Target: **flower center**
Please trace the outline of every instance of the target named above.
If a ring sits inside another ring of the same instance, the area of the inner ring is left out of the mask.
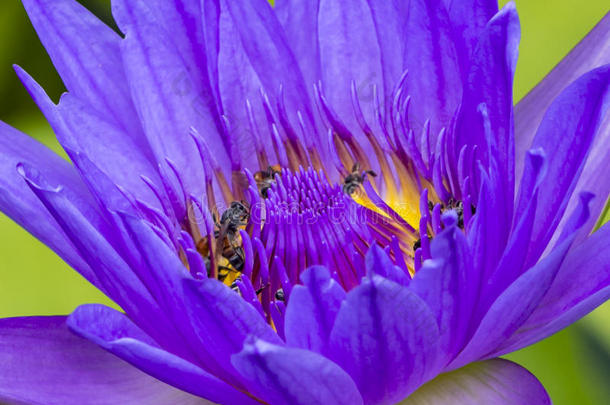
[[[279,260],[289,271],[287,275],[292,284],[297,283],[301,272],[311,265],[323,264],[333,270],[336,277],[345,288],[350,289],[357,285],[361,269],[353,256],[364,254],[368,245],[374,238],[370,224],[377,219],[378,215],[353,201],[338,184],[331,185],[322,173],[309,169],[296,172],[286,170],[277,176],[269,191],[269,196],[264,202],[265,219],[261,222],[261,240],[265,246],[270,246],[269,255],[272,262]]]
[[[300,274],[311,265],[325,265],[339,284],[346,290],[356,287],[364,275],[364,257],[370,246],[376,244],[383,248],[395,265],[411,277],[430,256],[430,241],[443,227],[441,216],[445,210],[456,210],[458,226],[466,229],[475,209],[471,203],[478,188],[478,179],[471,179],[468,168],[476,166],[477,152],[464,145],[458,156],[451,155],[453,134],[443,128],[434,136],[429,122],[424,123],[418,136],[408,122],[409,97],[400,90],[402,79],[394,95],[390,117],[378,116],[375,133],[363,117],[356,92],[352,93],[354,113],[360,130],[345,126],[326,102],[321,88],[315,89],[321,114],[328,127],[328,145],[316,145],[308,134],[318,130],[305,122],[298,111],[299,127],[294,129],[282,103],[274,108],[263,93],[263,101],[268,127],[260,129],[247,102],[254,152],[246,165],[234,141],[235,132],[226,121],[225,129],[231,165],[218,163],[203,138],[193,130],[192,137],[201,157],[205,183],[205,201],[198,201],[184,190],[187,215],[178,220],[181,230],[174,242],[182,261],[195,277],[215,278],[230,286],[246,300],[252,303],[271,324],[279,325],[293,285],[300,283]],[[249,172],[254,156],[259,168],[255,173]]]

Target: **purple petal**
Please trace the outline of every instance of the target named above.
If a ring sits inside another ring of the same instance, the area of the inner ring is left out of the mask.
[[[208,56],[210,61],[215,61],[216,65],[211,67],[215,73],[222,105],[222,111],[230,123],[231,136],[235,138],[237,149],[232,151],[232,158],[240,160],[248,168],[258,168],[252,124],[263,133],[263,146],[269,156],[275,156],[278,151],[274,151],[271,140],[271,122],[277,124],[280,131],[294,132],[298,125],[297,112],[301,112],[309,129],[313,130],[314,123],[310,105],[309,94],[297,61],[290,48],[282,27],[268,2],[263,0],[249,1],[215,1],[204,1],[204,8],[210,10],[206,19],[212,28],[206,43],[216,53]],[[281,123],[277,118],[279,102],[284,103],[288,121]],[[266,117],[253,123],[249,118],[246,101],[250,102],[255,117]],[[270,102],[266,108],[262,107],[265,101]]]
[[[158,185],[160,182],[156,166],[152,164],[152,158],[146,153],[149,149],[148,144],[144,150],[130,140],[125,132],[116,127],[82,103],[78,99],[68,94],[62,98],[58,107],[58,113],[66,126],[64,131],[56,131],[58,140],[66,150],[71,158],[77,153],[86,156],[117,185],[128,191],[134,199],[141,200],[154,207],[160,207],[160,203],[150,188],[142,181],[141,176],[145,176]],[[89,175],[87,181],[96,184],[96,179]],[[79,167],[85,176],[89,174]]]
[[[473,55],[467,78],[467,87],[465,91],[460,120],[458,128],[458,151],[462,144],[479,145],[482,153],[487,153],[488,143],[481,115],[478,110],[480,104],[485,102],[489,115],[489,123],[499,152],[508,159],[512,159],[512,87],[517,58],[518,48],[520,37],[520,25],[514,3],[509,3],[489,21],[479,37],[475,53]],[[511,162],[500,162],[508,165],[508,169],[512,169]]]
[[[488,257],[495,259],[499,253],[499,249],[505,244],[509,229],[513,211],[512,203],[514,186],[513,157],[512,87],[517,58],[520,30],[519,20],[514,3],[509,3],[491,19],[478,39],[478,44],[469,70],[464,97],[458,119],[456,131],[456,150],[460,150],[463,145],[478,146],[482,165],[488,171],[489,181],[486,186],[495,199],[479,196],[477,211],[483,203],[489,205],[487,221],[493,221],[496,243],[490,244]],[[475,189],[479,190],[480,184],[474,184]]]
[[[443,0],[447,9],[454,32],[454,37],[462,58],[466,61],[470,60],[476,48],[479,36],[483,34],[485,27],[488,22],[498,11],[498,2],[494,0],[464,0],[460,1],[448,0]]]
[[[27,317],[29,318],[0,319],[0,402],[19,403],[42,403],[51,405],[102,404],[112,403],[129,404],[149,403],[154,404],[204,404],[208,402],[183,392],[145,374],[90,342],[71,333],[65,325],[66,317]]]
[[[207,40],[206,44],[211,48],[217,47],[216,54],[207,56],[211,63],[216,62],[210,69],[214,69],[216,75],[214,84],[218,89],[221,113],[225,116],[233,127],[231,137],[235,140],[236,152],[232,153],[230,163],[234,160],[251,169],[258,167],[256,160],[256,134],[250,130],[246,101],[252,102],[253,115],[257,117],[265,117],[265,111],[261,104],[260,91],[263,87],[261,80],[251,64],[246,53],[243,48],[239,35],[231,17],[221,3],[211,0],[207,0],[203,3],[213,3],[218,9],[213,21],[209,25],[216,29],[213,33],[215,41]],[[274,156],[271,150],[267,147],[263,148],[270,156]],[[264,132],[268,136],[267,143],[272,145],[270,133]],[[266,129],[263,123],[257,124]]]
[[[99,191],[99,186],[95,173],[89,173],[77,164],[76,155],[85,155],[116,184],[127,190],[136,198],[146,202],[153,206],[158,206],[159,202],[150,189],[141,179],[142,175],[159,182],[156,165],[152,165],[153,160],[148,145],[143,146],[139,145],[114,123],[90,106],[84,103],[71,93],[63,94],[59,106],[55,106],[41,87],[21,67],[15,66],[16,73],[51,125],[60,143],[75,163],[93,190]],[[99,193],[103,199],[105,193]]]
[[[408,16],[404,22],[404,68],[409,71],[409,76],[406,81],[405,88],[406,94],[410,95],[413,101],[409,110],[409,125],[417,134],[421,131],[426,120],[430,120],[432,137],[430,141],[431,145],[436,145],[436,137],[442,127],[448,127],[453,116],[458,107],[462,94],[462,90],[458,57],[453,38],[448,14],[441,0],[411,0],[407,9],[403,11]]]
[[[229,362],[230,357],[241,350],[247,337],[252,336],[265,341],[276,344],[283,344],[280,338],[263,319],[255,308],[247,303],[238,295],[229,288],[216,280],[206,279],[200,282],[184,281],[188,301],[187,312],[194,332],[208,351],[212,352],[220,363],[226,366]]]
[[[595,226],[608,202],[608,196],[610,188],[610,176],[607,175],[608,165],[608,150],[610,150],[610,116],[607,109],[605,115],[598,128],[585,163],[581,173],[574,188],[573,196],[574,196],[586,191],[591,192],[596,195],[591,204],[591,209],[592,215],[587,224],[584,225],[576,241],[581,241],[587,237]],[[565,222],[569,215],[564,215],[558,226],[556,231],[550,244],[554,244],[565,225]],[[569,214],[577,208],[578,202],[578,198],[570,198],[565,212]]]
[[[186,82],[176,82],[176,89],[181,93],[180,95],[190,99],[200,97],[199,103],[212,104],[216,102],[213,95],[207,72],[206,48],[204,38],[204,26],[201,21],[202,5],[201,0],[150,0],[146,2],[150,7],[141,9],[133,8],[138,13],[145,12],[150,14],[149,18],[159,24],[160,28],[171,35],[171,39],[185,65],[192,80],[202,87],[202,93],[195,94],[195,89],[185,87]]]
[[[113,14],[125,36],[121,48],[126,73],[136,108],[147,137],[158,162],[165,166],[166,157],[175,163],[189,194],[204,196],[204,183],[201,179],[202,167],[196,148],[189,132],[192,126],[200,133],[205,134],[212,151],[220,162],[228,159],[225,147],[220,135],[221,127],[216,107],[212,101],[199,96],[207,94],[204,82],[197,81],[180,53],[181,48],[174,43],[170,32],[166,31],[147,3],[143,2],[115,1],[113,5]]]
[[[485,275],[485,282],[480,294],[495,298],[512,282],[528,268],[524,266],[532,230],[535,221],[539,187],[546,171],[546,157],[543,150],[529,150],[528,155],[528,178],[523,180],[521,192],[529,201],[513,227],[511,233],[498,264]],[[478,248],[485,248],[481,244]]]
[[[216,402],[237,404],[246,401],[245,403],[254,403],[250,399],[227,384],[196,366],[162,349],[148,336],[124,315],[117,311],[99,304],[89,304],[78,307],[67,319],[67,326],[78,334],[90,340],[124,360],[150,375],[180,389]]]
[[[526,265],[532,265],[544,250],[553,235],[561,219],[581,173],[594,136],[604,112],[608,93],[610,74],[610,65],[587,73],[563,91],[548,110],[539,128],[531,148],[542,148],[546,154],[549,163],[545,179],[540,186],[536,216]],[[516,217],[520,216],[528,202],[527,196],[521,195],[517,204]]]
[[[404,398],[428,378],[431,372],[436,372],[438,335],[438,329],[434,316],[424,302],[410,290],[377,275],[371,279],[365,278],[360,286],[349,292],[341,307],[331,334],[328,354],[333,360],[349,373],[356,383],[366,403],[393,403]]]
[[[220,27],[228,44],[236,40],[240,41],[241,45],[236,44],[230,49],[223,50],[222,45],[219,54],[219,80],[222,95],[224,88],[228,93],[223,98],[223,106],[232,107],[225,109],[227,113],[237,114],[238,126],[249,128],[244,99],[250,100],[255,111],[262,111],[261,89],[265,91],[264,97],[271,103],[270,107],[275,114],[279,114],[279,104],[283,104],[287,115],[287,122],[272,118],[276,124],[280,123],[285,133],[297,133],[298,121],[297,112],[302,114],[306,128],[313,133],[313,138],[301,141],[307,145],[317,141],[317,145],[325,145],[325,133],[316,131],[316,124],[311,111],[311,101],[308,96],[312,91],[311,85],[307,86],[297,60],[291,50],[281,25],[268,2],[263,0],[249,1],[230,1],[222,0],[220,22],[222,23],[224,13],[233,25],[226,23]],[[234,74],[240,74],[240,69],[231,72],[235,63],[232,56],[244,59],[245,66],[241,69],[251,77],[249,83]],[[252,133],[244,128],[236,134],[240,137],[240,143],[251,143]],[[271,144],[270,140],[272,135],[269,131],[268,126],[263,133],[263,145]],[[243,98],[231,100],[232,95],[240,92]],[[237,37],[233,39],[228,38],[232,31]],[[246,159],[250,158],[246,149],[243,156]],[[276,155],[268,148],[267,153],[271,156]],[[320,150],[323,157],[326,151]],[[266,112],[260,116],[268,116]]]
[[[321,266],[312,266],[300,275],[305,286],[295,286],[291,292],[289,302],[287,307],[284,326],[286,338],[286,343],[290,346],[306,349],[322,353],[328,342],[328,339],[341,304],[347,294],[331,276],[328,269]]]
[[[243,45],[243,50],[247,56],[252,68],[257,74],[266,90],[275,98],[281,86],[284,86],[284,96],[290,118],[296,119],[295,113],[297,109],[304,113],[310,113],[306,97],[308,93],[296,59],[289,46],[282,28],[268,2],[263,0],[246,1],[242,0],[227,1],[223,0],[223,6],[232,19]]]
[[[515,106],[515,135],[516,167],[517,178],[520,178],[524,165],[525,153],[530,147],[539,126],[548,108],[567,86],[582,75],[595,68],[610,63],[610,14],[606,14],[601,20],[573,50],[532,90]]]
[[[305,350],[281,347],[257,339],[254,343],[246,344],[243,350],[232,357],[232,363],[249,382],[249,390],[270,404],[284,405],[335,404],[355,405],[364,403],[354,382],[347,373],[334,363],[318,354]]]
[[[369,145],[357,122],[352,105],[351,92],[352,81],[355,83],[364,117],[372,127],[376,127],[374,100],[374,86],[379,90],[381,100],[385,101],[388,96],[383,94],[383,74],[380,49],[371,10],[365,0],[358,0],[348,3],[338,0],[320,0],[318,14],[318,37],[320,57],[322,87],[329,104],[360,142],[361,145]]]
[[[449,367],[453,369],[464,365],[472,361],[487,357],[515,332],[532,314],[550,287],[572,244],[578,230],[589,217],[588,203],[591,199],[591,195],[582,195],[581,200],[581,211],[571,219],[574,226],[563,236],[560,244],[556,247],[543,259],[522,275],[495,299],[495,296],[482,296],[477,305],[478,312],[485,311],[476,331],[466,346]],[[488,303],[493,300],[493,305]]]
[[[320,1],[309,1],[305,2],[298,0],[277,0],[275,3],[274,11],[283,27],[286,37],[287,42],[294,54],[295,58],[298,62],[304,77],[306,85],[308,89],[320,80],[321,76],[321,71],[318,38],[318,18]]]
[[[501,197],[498,192],[499,184],[492,185],[492,180],[481,170],[481,186],[478,201],[476,208],[476,214],[468,233],[468,239],[472,249],[473,259],[470,265],[481,279],[486,280],[497,264],[506,245],[504,240],[508,238],[508,232],[505,227],[508,223],[507,219],[498,215],[497,211],[502,204]]]
[[[365,255],[365,268],[369,277],[376,274],[386,278],[400,285],[407,286],[410,282],[410,278],[404,270],[394,264],[386,252],[378,245],[374,244],[369,249]]]
[[[97,284],[98,280],[91,268],[82,258],[53,217],[30,189],[16,170],[16,165],[22,162],[35,165],[48,174],[50,182],[61,184],[73,190],[82,191],[80,199],[91,200],[85,191],[86,187],[79,177],[77,171],[63,159],[35,140],[0,121],[0,188],[0,210],[53,250],[69,264],[91,282]]]
[[[192,326],[193,321],[189,317],[189,313],[183,309],[191,305],[192,294],[187,294],[183,285],[183,280],[191,278],[190,274],[173,250],[155,233],[147,223],[140,219],[127,215],[121,215],[126,231],[131,238],[136,248],[131,257],[131,267],[137,270],[142,281],[151,293],[169,321],[169,331],[175,340],[162,346],[181,347],[180,356],[190,361],[205,364],[206,369],[216,375],[226,377],[230,376],[230,372],[223,374],[223,364],[215,360],[216,356],[221,356],[225,354],[219,351],[211,352],[206,345],[202,343],[195,331],[198,326]],[[148,334],[152,334],[149,330],[145,329]],[[225,343],[223,338],[219,344]],[[207,325],[211,327],[216,325]]]
[[[84,212],[75,197],[65,189],[49,184],[45,178],[26,165],[22,165],[21,170],[25,179],[32,190],[53,216],[87,263],[91,266],[98,281],[97,286],[127,312],[136,316],[139,323],[155,338],[160,338],[164,336],[171,341],[173,337],[163,328],[158,327],[167,320],[149,291],[112,244],[115,240],[115,236],[104,222],[99,213],[92,211]],[[138,308],[148,308],[144,313]]]
[[[423,299],[435,315],[440,334],[440,348],[446,356],[445,361],[449,361],[461,349],[465,343],[466,334],[477,293],[478,283],[477,275],[470,264],[471,256],[468,249],[467,242],[462,232],[455,225],[447,228],[433,239],[431,246],[432,260],[425,261],[423,266],[415,275],[410,285],[410,289]]]
[[[180,331],[179,336],[183,336],[187,344],[185,350],[210,371],[226,380],[237,379],[238,375],[230,364],[230,356],[240,351],[247,336],[251,335],[266,341],[278,344],[282,343],[278,336],[265,322],[256,309],[245,301],[231,289],[214,279],[193,280],[176,254],[141,220],[125,215],[124,220],[131,236],[139,247],[142,255],[141,266],[154,275],[148,279],[148,288],[155,292],[155,298],[166,311],[173,323],[174,331]]]
[[[139,121],[133,118],[136,116],[122,64],[119,46],[121,37],[75,0],[24,0],[23,3],[31,21],[69,92],[82,100],[119,128],[142,149],[148,148]]]
[[[566,257],[555,278],[550,288],[536,309],[520,329],[503,344],[497,353],[507,353],[537,342],[553,334],[576,321],[610,298],[610,238],[610,222],[594,233],[571,250]]]
[[[380,54],[382,70],[383,75],[382,80],[383,87],[379,89],[384,97],[382,99],[382,108],[385,104],[386,110],[386,119],[390,119],[389,112],[395,87],[404,71],[412,66],[405,66],[405,52],[410,33],[408,33],[411,29],[417,30],[416,26],[410,25],[407,21],[409,18],[409,8],[414,2],[378,1],[367,0],[368,7],[370,8],[375,27],[375,31],[380,50]],[[425,35],[431,32],[418,32],[416,33],[420,35]],[[420,44],[423,48],[430,44]]]
[[[515,363],[502,359],[493,359],[482,362],[474,363],[455,371],[439,376],[422,387],[400,404],[405,405],[443,405],[447,404],[460,405],[482,404],[491,405],[504,405],[525,404],[550,405],[551,401],[543,386],[529,371]]]

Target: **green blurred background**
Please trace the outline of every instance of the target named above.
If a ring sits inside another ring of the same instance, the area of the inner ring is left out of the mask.
[[[34,315],[67,314],[80,304],[87,302],[110,303],[104,296],[73,271],[48,249],[0,213],[0,317]],[[607,303],[573,326],[540,343],[508,356],[528,368],[542,381],[556,404],[608,404],[610,400],[610,304]],[[0,0],[0,119],[35,137],[60,152],[51,130],[15,76],[11,64],[20,64],[41,83],[53,99],[57,100],[64,88],[38,40],[18,0]],[[515,88],[516,100],[520,98],[542,78],[610,9],[608,0],[516,0],[522,24],[522,39]],[[83,4],[110,23],[109,0],[81,0]]]

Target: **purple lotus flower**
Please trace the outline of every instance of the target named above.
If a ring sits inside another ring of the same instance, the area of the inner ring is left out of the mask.
[[[5,124],[0,124],[0,209],[41,240],[123,309],[124,313],[101,305],[83,305],[68,316],[0,319],[0,401],[12,403],[77,404],[137,403],[310,404],[535,404],[551,402],[542,386],[526,369],[496,357],[538,341],[582,317],[610,296],[610,228],[607,224],[592,233],[610,188],[607,174],[609,67],[607,49],[610,21],[608,17],[513,111],[512,86],[519,39],[519,22],[512,2],[498,12],[496,1],[278,1],[274,9],[263,0],[113,0],[113,15],[123,35],[115,33],[73,0],[24,0],[25,7],[68,90],[56,105],[19,66],[15,71],[51,124],[72,164]]]

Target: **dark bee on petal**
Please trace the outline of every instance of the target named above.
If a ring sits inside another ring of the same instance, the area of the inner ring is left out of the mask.
[[[450,198],[446,207],[442,205],[442,211],[453,209],[456,213],[458,217],[458,227],[464,230],[464,206],[462,200],[455,200],[454,198]],[[471,214],[476,214],[476,209],[474,204],[471,204]]]
[[[264,285],[259,288],[255,291],[256,295],[258,295],[262,293],[266,288],[270,286],[270,284],[268,283]]]
[[[269,166],[266,170],[259,171],[254,174],[254,178],[257,184],[259,192],[263,198],[267,198],[269,190],[275,182],[275,178],[276,174],[281,174],[281,168],[278,164],[273,166]]]
[[[457,224],[459,228],[464,229],[464,205],[461,200],[457,200],[452,197],[448,200],[447,205],[440,203],[441,214],[448,210],[453,210],[456,212],[458,220]],[[415,251],[421,247],[421,239],[417,239],[413,245],[413,251]],[[431,216],[434,209],[435,205],[432,201],[428,201],[428,209]],[[476,207],[472,203],[470,209],[473,216],[476,212]],[[430,235],[429,237],[431,240],[432,238]]]
[[[415,251],[421,247],[421,239],[418,239],[414,242],[413,247],[413,251]]]
[[[234,280],[230,286],[231,289],[235,292],[241,295],[240,289],[239,288],[238,281],[242,280],[241,279],[241,275]]]
[[[351,195],[358,190],[360,186],[364,183],[367,174],[375,178],[377,175],[373,170],[367,170],[362,173],[360,164],[356,162],[352,167],[351,172],[345,178],[343,182],[343,190],[346,194]]]
[[[222,239],[222,236],[229,235],[233,236],[239,231],[239,227],[247,225],[247,221],[250,214],[249,209],[243,202],[233,201],[230,206],[222,215],[219,223],[217,223],[218,233],[216,237]]]
[[[200,239],[197,243],[197,249],[204,259],[208,276],[212,274],[212,270],[217,270],[216,274],[219,281],[226,282],[229,286],[240,275],[245,263],[245,255],[239,230],[247,225],[250,214],[248,206],[242,202],[234,201],[226,211],[221,216],[220,222],[214,216],[215,226],[212,243],[210,240],[211,234]],[[214,259],[215,269],[212,269],[212,258]],[[214,247],[212,252],[210,246]]]

